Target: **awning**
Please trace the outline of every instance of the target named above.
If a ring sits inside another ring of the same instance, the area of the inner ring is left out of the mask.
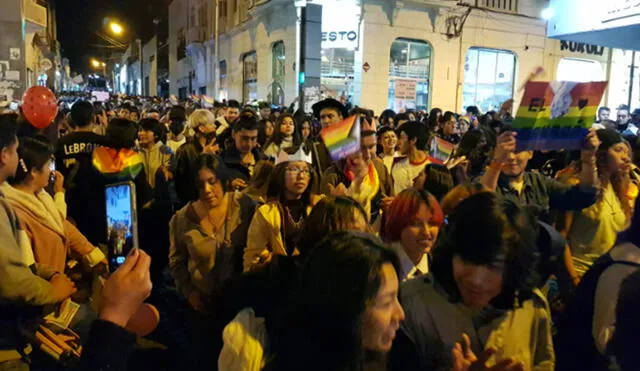
[[[632,50],[640,50],[640,4],[640,0],[551,0],[550,7],[553,15],[548,22],[547,33],[548,37],[558,39],[608,47]]]

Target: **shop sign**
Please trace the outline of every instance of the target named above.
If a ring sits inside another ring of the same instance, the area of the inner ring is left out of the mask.
[[[356,49],[359,44],[360,14],[361,10],[357,2],[353,0],[344,0],[337,2],[334,0],[314,0],[313,3],[322,5],[322,25],[321,34],[322,48],[343,48]]]
[[[593,55],[602,56],[604,53],[604,47],[595,45],[577,42],[561,40],[560,48],[562,52],[567,50],[571,52],[580,53],[589,55]]]
[[[606,13],[602,21],[603,23],[625,18],[628,18],[640,15],[640,0],[609,0],[610,4]]]

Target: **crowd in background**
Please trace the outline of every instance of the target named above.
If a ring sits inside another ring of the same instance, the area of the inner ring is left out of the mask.
[[[517,133],[511,129],[513,100],[506,102],[499,111],[482,113],[473,105],[460,114],[435,108],[428,112],[386,110],[380,113],[328,98],[313,105],[313,112],[261,103],[244,106],[234,100],[208,105],[197,100],[116,97],[106,102],[93,102],[72,96],[61,97],[58,115],[50,126],[38,131],[17,111],[0,114],[0,235],[0,370],[63,369],[74,366],[89,370],[145,369],[236,370],[638,370],[640,366],[634,347],[640,325],[636,314],[640,308],[640,214],[637,210],[640,112],[620,105],[614,122],[607,107],[601,108],[579,151],[517,151]],[[76,365],[37,355],[21,327],[39,319],[69,298],[83,305],[72,326],[81,336],[86,347]],[[135,183],[139,248],[132,251],[125,264],[97,289],[97,277],[107,278],[109,231],[107,227],[104,186],[125,181]],[[341,159],[333,159],[319,132],[351,116],[360,118],[360,149]],[[160,324],[147,340],[157,345],[151,352],[124,328],[146,297],[160,310]],[[447,160],[439,159],[436,137],[455,146]],[[135,354],[146,351],[154,355],[141,360]]]

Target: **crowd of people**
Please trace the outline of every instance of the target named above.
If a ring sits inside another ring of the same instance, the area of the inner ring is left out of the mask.
[[[633,349],[640,325],[640,213],[638,204],[640,111],[619,107],[616,122],[604,106],[577,151],[519,151],[509,101],[497,112],[482,113],[473,105],[461,114],[439,110],[376,113],[329,98],[313,104],[313,113],[261,103],[243,106],[234,99],[208,106],[198,101],[123,99],[115,97],[107,102],[62,99],[58,117],[46,129],[35,129],[19,111],[0,115],[0,370],[126,370],[140,348],[131,330],[143,301],[148,299],[160,309],[161,323],[151,335],[170,354],[166,369],[215,370],[504,370],[639,370],[640,362]],[[121,182],[133,182],[137,235],[125,262],[111,273],[104,187]],[[79,333],[84,349],[76,360],[53,356],[29,336],[28,326],[57,311],[69,298],[81,305],[70,327]],[[360,149],[335,161],[319,132],[353,115],[360,119]],[[439,158],[436,137],[455,148],[447,159]]]

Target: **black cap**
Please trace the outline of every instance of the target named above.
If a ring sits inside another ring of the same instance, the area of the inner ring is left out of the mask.
[[[316,118],[320,120],[320,113],[323,109],[328,108],[333,108],[337,110],[343,116],[341,117],[345,118],[349,115],[344,105],[338,101],[332,98],[328,98],[316,103],[312,107],[313,113]]]
[[[601,143],[598,150],[605,151],[611,147],[615,145],[624,141],[624,139],[621,134],[616,131],[612,129],[599,129],[596,133]]]
[[[169,115],[169,119],[172,120],[186,120],[186,111],[184,107],[182,106],[175,106],[170,109]]]

